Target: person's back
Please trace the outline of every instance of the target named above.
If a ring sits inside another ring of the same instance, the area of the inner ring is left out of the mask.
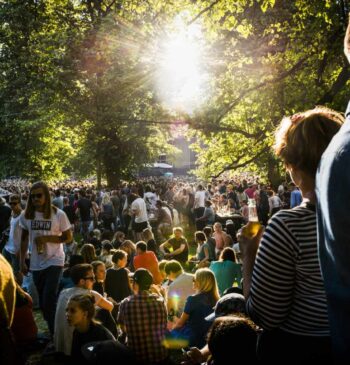
[[[151,293],[147,290],[130,296],[122,301],[119,308],[118,321],[127,332],[127,344],[135,353],[138,360],[148,364],[155,364],[164,360],[167,356],[167,351],[164,344],[167,320],[167,314],[165,304],[163,298]],[[135,272],[135,276],[140,269]]]
[[[233,286],[234,282],[241,286],[242,273],[241,272],[241,266],[238,264],[229,260],[223,261],[216,261],[212,262],[209,268],[213,271],[216,278],[220,294],[222,295],[225,290]]]
[[[350,235],[350,216],[349,212],[350,192],[350,122],[349,118],[350,110],[349,105],[346,114],[347,120],[338,133],[332,140],[322,157],[316,180],[316,190],[317,198],[319,258],[327,296],[331,335],[334,355],[337,364],[348,364],[350,356],[350,334],[348,330],[350,323],[349,305],[350,301],[350,267],[349,263],[350,253],[349,239]]]
[[[193,281],[194,276],[191,274],[183,272],[173,281],[170,284],[168,288],[168,293],[167,295],[168,299],[174,303],[174,308],[172,308],[175,316],[180,317],[184,309],[185,304],[188,297],[194,294]]]
[[[144,268],[148,270],[152,273],[154,281],[154,284],[160,284],[162,281],[161,275],[158,266],[158,261],[153,251],[147,251],[134,257],[134,266],[135,270],[139,269],[140,268]]]

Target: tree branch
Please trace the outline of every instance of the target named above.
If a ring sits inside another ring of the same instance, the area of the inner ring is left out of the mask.
[[[255,91],[269,84],[275,83],[278,82],[291,75],[295,72],[299,70],[304,63],[311,55],[311,53],[310,53],[298,61],[291,69],[284,72],[275,78],[268,80],[266,80],[252,87],[248,88],[241,92],[239,96],[230,103],[218,117],[215,122],[218,123],[224,118],[226,114],[232,110],[237,104],[239,102],[248,94],[253,91]]]
[[[215,0],[207,7],[201,11],[192,19],[186,24],[188,26],[195,22],[195,21],[205,13],[208,11],[210,11],[215,5],[221,1],[222,0]]]
[[[218,174],[210,176],[215,179],[219,177],[220,175],[226,171],[232,170],[235,169],[246,166],[252,162],[260,156],[265,153],[270,149],[270,146],[267,146],[264,148],[258,153],[250,159],[245,161],[241,163],[238,163],[240,159],[247,155],[246,154],[246,153],[238,157],[234,162],[230,164],[225,166]]]
[[[321,97],[317,103],[318,104],[323,104],[332,102],[334,98],[337,94],[345,85],[349,79],[350,77],[350,68],[346,65],[341,71],[338,76],[336,80],[328,91]]]

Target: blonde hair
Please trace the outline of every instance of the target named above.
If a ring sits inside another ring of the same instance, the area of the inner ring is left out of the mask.
[[[212,297],[213,301],[216,303],[219,299],[220,298],[217,283],[215,276],[213,272],[207,268],[203,268],[197,270],[194,275],[194,279],[195,279],[199,293],[209,293]]]
[[[154,236],[151,229],[147,228],[145,228],[142,232],[142,236],[145,241],[150,241],[148,240],[154,239]]]
[[[176,231],[180,231],[183,235],[183,229],[180,227],[174,227],[173,229],[173,233],[174,235]]]
[[[297,168],[315,178],[318,165],[322,155],[333,137],[337,133],[344,122],[344,118],[341,114],[326,107],[316,107],[314,109],[288,117],[283,118],[275,134],[275,141],[274,150],[276,155],[282,158],[285,163]]]
[[[132,253],[136,253],[136,245],[130,240],[126,240],[120,245],[119,249],[124,251],[125,252],[129,255]]]
[[[101,204],[107,204],[111,202],[110,198],[109,193],[105,193],[102,198]]]

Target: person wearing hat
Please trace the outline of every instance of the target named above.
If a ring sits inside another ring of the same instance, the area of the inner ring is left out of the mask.
[[[167,312],[164,300],[160,295],[152,293],[151,289],[153,282],[153,276],[147,269],[139,268],[131,277],[132,287],[134,294],[124,299],[121,303],[117,320],[122,330],[127,336],[127,344],[135,353],[137,360],[145,364],[151,364],[153,365],[160,364],[167,359],[168,355],[167,350],[164,346],[165,335],[167,327]]]

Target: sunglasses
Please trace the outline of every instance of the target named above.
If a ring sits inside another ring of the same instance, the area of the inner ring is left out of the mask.
[[[95,277],[93,276],[88,276],[90,277],[85,277],[84,280],[86,280],[95,281]]]
[[[39,199],[42,198],[43,194],[44,193],[38,193],[36,194],[30,194],[31,199],[37,199],[35,198]]]
[[[9,205],[14,206],[20,203],[18,202],[9,202]]]

